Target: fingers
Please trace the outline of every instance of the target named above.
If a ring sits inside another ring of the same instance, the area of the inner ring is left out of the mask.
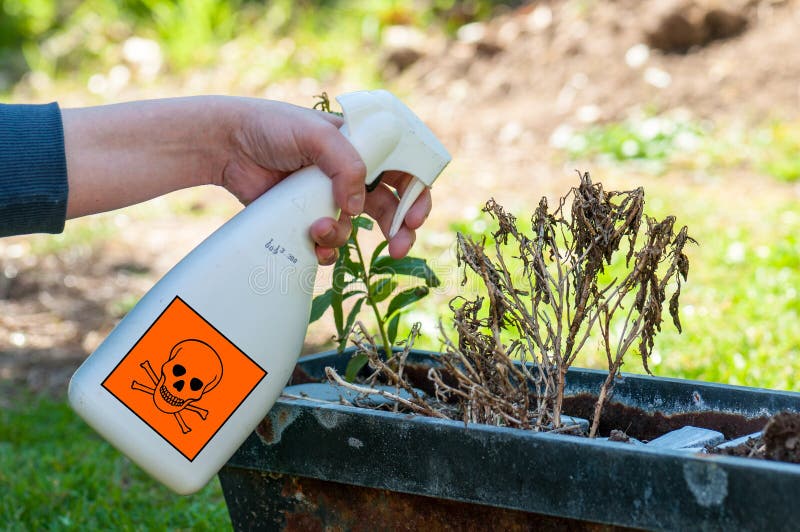
[[[337,261],[339,254],[337,249],[333,248],[324,248],[317,246],[315,249],[315,253],[317,257],[318,264],[322,266],[328,266],[332,265]]]
[[[407,214],[404,222],[397,234],[389,240],[389,253],[394,258],[402,258],[407,254],[415,241],[416,236],[415,232],[424,222],[430,212],[432,204],[429,190],[427,188],[417,199]],[[383,183],[367,196],[365,211],[377,221],[382,231],[387,237],[399,200],[392,190]],[[384,180],[393,181],[405,178],[398,176],[388,176]],[[404,189],[406,185],[398,185],[398,190]]]
[[[319,264],[324,265],[329,265],[334,263],[337,258],[337,249],[346,243],[352,230],[352,224],[349,216],[343,213],[339,220],[335,220],[332,218],[323,218],[318,220],[313,223],[310,229],[310,234],[316,245],[315,251]]]
[[[321,111],[315,110],[321,117],[338,128],[344,124],[344,119],[338,115],[332,113]]]
[[[404,257],[408,254],[416,239],[416,232],[404,226],[390,239],[388,248],[389,254],[392,258],[399,259]]]
[[[310,230],[310,234],[316,245],[315,251],[320,265],[332,265],[337,259],[337,249],[346,243],[352,229],[351,217],[343,213],[339,220],[325,218],[315,221]],[[389,254],[394,258],[401,258],[407,255],[416,240],[416,230],[422,225],[430,212],[432,204],[430,192],[426,189],[417,199],[407,214],[404,222],[397,234],[389,240]],[[399,201],[393,190],[383,183],[367,196],[364,211],[376,220],[383,233],[387,238]],[[384,180],[396,185],[399,190],[404,190],[407,185],[407,174],[396,173],[396,175],[386,176]]]
[[[297,133],[301,148],[309,153],[311,159],[333,182],[334,199],[343,212],[351,216],[355,216],[363,212],[365,197],[365,180],[366,168],[357,151],[337,128],[333,119],[326,117],[312,127],[306,127]]]

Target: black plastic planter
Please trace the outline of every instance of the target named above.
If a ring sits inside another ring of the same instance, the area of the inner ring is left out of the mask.
[[[219,474],[234,527],[238,530],[252,529],[431,530],[557,530],[600,530],[624,527],[677,530],[797,530],[800,525],[800,465],[577,437],[479,425],[345,406],[312,398],[281,399]],[[727,440],[760,431],[769,416],[783,410],[800,410],[800,394],[664,378],[626,375],[616,383],[611,403],[605,408],[601,433],[618,427],[645,441],[687,425],[720,431]],[[565,413],[589,418],[593,395],[606,375],[602,371],[574,369],[568,374]],[[330,352],[303,359],[294,373],[293,384],[323,380],[325,365],[343,372],[350,354]],[[411,373],[426,374],[429,366],[436,363],[436,354],[415,351],[409,358]],[[424,388],[422,377],[414,384]]]

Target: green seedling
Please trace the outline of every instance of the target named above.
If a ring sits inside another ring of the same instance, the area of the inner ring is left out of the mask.
[[[396,341],[400,316],[406,308],[429,294],[430,288],[439,286],[440,281],[423,259],[415,257],[396,259],[382,253],[389,245],[385,240],[376,247],[368,261],[357,237],[359,229],[373,230],[373,221],[361,216],[353,219],[353,228],[348,242],[338,249],[338,257],[334,267],[332,288],[313,299],[310,322],[314,322],[322,316],[328,308],[332,308],[337,334],[336,339],[339,351],[344,350],[359,313],[365,303],[373,310],[384,351],[389,352]],[[347,380],[352,381],[368,360],[366,355],[358,352],[349,363],[346,373]],[[329,96],[323,91],[312,108],[343,116],[331,110]],[[400,276],[424,281],[404,288],[407,283],[399,283]],[[344,304],[349,298],[354,300],[346,318]]]
[[[368,258],[357,238],[359,229],[372,230],[373,222],[363,216],[353,219],[353,230],[347,243],[338,250],[339,256],[334,266],[332,287],[313,299],[310,322],[314,322],[322,316],[328,308],[332,309],[337,334],[336,339],[340,351],[344,349],[357,318],[365,302],[373,311],[385,352],[396,342],[400,317],[409,306],[428,295],[430,289],[439,286],[440,281],[424,259],[413,257],[397,259],[382,253],[389,244],[385,241],[379,244]],[[347,367],[346,378],[351,381],[367,361],[367,356],[356,354]],[[409,287],[408,282],[400,283],[401,278],[418,281]],[[345,318],[345,305],[348,300],[353,302]]]

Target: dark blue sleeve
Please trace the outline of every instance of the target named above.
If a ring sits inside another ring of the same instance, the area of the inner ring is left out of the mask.
[[[66,215],[68,184],[63,129],[60,109],[56,103],[42,105],[0,105],[0,237],[5,236],[42,232],[57,233],[63,231]]]

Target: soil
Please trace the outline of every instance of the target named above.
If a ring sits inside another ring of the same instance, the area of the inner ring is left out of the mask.
[[[758,438],[752,438],[737,446],[720,450],[720,454],[752,458],[757,458],[794,463],[800,463],[800,413],[782,412],[770,418],[763,430],[762,436]]]
[[[513,211],[521,200],[519,190],[536,190],[535,197],[562,192],[574,179],[550,144],[550,137],[561,126],[577,127],[623,118],[644,109],[666,111],[678,109],[714,123],[759,123],[775,115],[785,119],[800,118],[800,65],[795,56],[800,0],[742,0],[733,2],[640,0],[590,2],[543,0],[500,12],[494,19],[464,29],[456,39],[431,34],[412,47],[416,52],[394,54],[403,60],[392,65],[393,49],[386,43],[387,85],[399,94],[430,124],[454,155],[449,178],[438,181],[433,191],[436,208],[425,226],[431,235],[451,234],[450,223],[464,218],[465,206],[476,208],[492,195]],[[46,252],[32,252],[35,239],[24,237],[0,239],[0,407],[18,392],[30,390],[63,396],[69,375],[109,332],[124,313],[127,302],[134,301],[187,252],[239,208],[235,201],[217,190],[177,192],[170,201],[189,205],[188,213],[162,208],[163,203],[151,203],[148,216],[129,209],[100,218],[113,227],[113,235]],[[310,88],[308,79],[278,84],[259,95],[311,104],[319,87]],[[305,352],[313,352],[330,345],[331,322],[320,321],[310,329]],[[798,193],[789,185],[758,182],[759,196],[780,198]],[[748,200],[741,187],[752,187],[737,169],[725,181],[737,180],[738,192],[730,192],[732,206]],[[132,88],[123,99],[152,96],[153,88]],[[80,104],[81,95],[54,95],[50,98]],[[344,82],[324,87],[330,93],[353,88]],[[208,86],[207,92],[242,92],[239,88]],[[199,90],[188,84],[174,89],[177,95]],[[75,234],[76,226],[68,222],[66,234]],[[680,183],[683,176],[662,176]],[[209,76],[208,80],[223,80],[225,76]]]
[[[650,411],[613,402],[607,402],[603,409],[598,434],[602,436],[608,436],[617,431],[644,441],[650,441],[668,432],[687,426],[703,427],[720,432],[729,440],[761,430],[768,421],[768,417],[747,418],[741,415],[711,411],[699,411],[667,415],[657,411]],[[585,419],[592,419],[597,396],[589,393],[564,398],[564,414]]]
[[[717,448],[709,448],[708,452],[748,458],[753,458],[795,463],[800,463],[800,413],[783,412],[770,416],[747,417],[740,414],[707,410],[669,414],[609,401],[604,406],[597,437],[607,437],[611,441],[627,443],[651,441],[667,433],[687,426],[700,427],[720,432],[728,441],[759,432],[762,436],[749,439],[738,446]],[[565,396],[563,404],[563,415],[592,420],[597,396],[589,392]],[[435,387],[429,377],[430,363],[409,363],[403,366],[404,377],[410,385],[430,397],[435,396]],[[293,372],[290,384],[295,385],[320,381],[306,373],[299,364]],[[259,426],[258,432],[269,441],[273,432],[269,418],[265,418],[265,423]],[[452,374],[442,370],[442,380],[453,387],[456,383]],[[396,406],[403,412],[411,412],[402,406],[389,403],[376,408],[394,411]],[[435,410],[448,414],[436,400],[428,404]],[[371,372],[365,368],[359,376],[366,379]],[[567,430],[566,434],[585,436]]]
[[[762,436],[764,442],[765,454],[768,459],[800,463],[800,414],[787,412],[783,412],[775,416],[767,423]]]
[[[763,440],[760,436],[756,438],[750,438],[743,443],[736,446],[728,447],[722,449],[718,449],[712,452],[727,455],[748,458],[759,458],[763,459],[765,457],[763,445]]]

